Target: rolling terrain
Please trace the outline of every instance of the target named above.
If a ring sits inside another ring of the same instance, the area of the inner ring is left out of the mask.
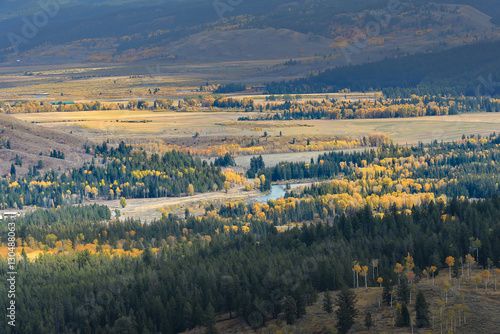
[[[84,161],[90,160],[92,156],[85,153],[84,144],[88,143],[90,146],[93,142],[60,130],[47,128],[21,121],[9,115],[0,114],[0,136],[3,142],[9,141],[10,145],[10,149],[4,149],[0,150],[0,175],[4,176],[10,172],[11,164],[15,163],[17,156],[22,162],[22,166],[16,165],[16,171],[19,176],[27,173],[29,166],[38,165],[38,161],[42,161],[43,165],[42,171],[61,168],[64,169],[69,169],[83,165]],[[54,150],[64,152],[65,159],[61,159],[50,157],[50,153]]]

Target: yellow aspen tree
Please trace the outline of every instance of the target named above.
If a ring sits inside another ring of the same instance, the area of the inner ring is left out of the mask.
[[[477,276],[475,279],[476,291],[477,293],[478,287],[481,283],[481,277]]]
[[[447,257],[445,261],[449,268],[449,277],[451,283],[451,269],[455,263],[455,261],[454,257],[450,256],[448,257]]]
[[[443,291],[445,294],[445,302],[447,305],[447,296],[450,288],[450,284],[447,282],[445,282],[443,287]]]
[[[399,263],[397,263],[395,268],[394,271],[398,276],[398,285],[400,281],[400,276],[403,271],[404,271],[404,267]]]
[[[474,257],[470,254],[467,254],[465,258],[466,259],[467,267],[467,276],[470,280],[470,277],[473,264],[474,266],[475,261]]]
[[[353,261],[353,266],[352,270],[354,275],[354,288],[359,287],[359,272],[362,270],[358,262],[357,261]]]
[[[362,266],[362,272],[364,276],[365,286],[365,291],[368,291],[367,286],[367,278],[368,268],[369,270],[368,266]]]
[[[383,292],[382,287],[383,279],[382,277],[378,277],[377,281],[379,284],[380,288],[380,292],[378,297],[379,307],[381,306],[382,292]]]
[[[410,299],[409,303],[411,304],[412,298],[412,291],[414,287],[413,282],[413,281],[415,277],[415,273],[413,271],[409,271],[406,275],[408,280],[410,283]]]
[[[437,267],[436,266],[431,266],[430,268],[430,272],[432,273],[433,283],[433,287],[435,284],[435,272],[437,271]]]
[[[371,260],[372,268],[372,278],[373,280],[375,276],[374,272],[376,267],[377,269],[377,277],[378,275],[378,264],[379,260],[377,259],[373,259]]]
[[[230,188],[230,183],[227,181],[226,180],[223,184],[223,188],[226,193],[227,194]]]
[[[413,257],[412,257],[409,252],[406,258],[405,256],[405,269],[408,271],[414,268],[414,266],[415,266]]]
[[[442,333],[443,325],[443,309],[445,305],[445,301],[444,301],[440,298],[437,302],[439,309],[440,317],[440,321],[441,331]]]
[[[193,196],[194,194],[194,186],[191,184],[189,184],[187,190],[189,196]]]
[[[485,270],[481,273],[482,279],[484,282],[485,290],[485,294],[487,294],[487,290],[488,286],[490,273],[489,270]]]

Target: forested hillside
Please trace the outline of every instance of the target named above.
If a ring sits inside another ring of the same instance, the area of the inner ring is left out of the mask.
[[[357,91],[382,90],[386,96],[393,98],[408,98],[413,94],[422,96],[427,95],[450,95],[454,96],[499,95],[500,93],[497,86],[500,76],[496,55],[500,52],[500,42],[495,42],[462,47],[436,53],[420,54],[394,59],[388,59],[378,62],[355,66],[331,69],[309,77],[288,82],[275,82],[267,85],[267,91],[272,94],[290,94],[320,92],[337,92],[345,89]]]
[[[292,297],[297,306],[297,317],[304,316],[305,306],[317,301],[317,292],[338,289],[343,285],[352,283],[352,264],[354,260],[364,264],[377,257],[379,275],[386,279],[398,280],[393,270],[396,263],[402,262],[408,253],[413,254],[414,264],[412,271],[419,277],[427,266],[443,268],[447,256],[462,257],[469,253],[471,237],[481,239],[478,262],[485,267],[490,259],[494,265],[499,266],[500,242],[500,200],[496,195],[493,199],[474,203],[454,200],[448,205],[429,203],[408,213],[388,212],[384,218],[374,217],[369,208],[353,215],[337,217],[333,226],[320,223],[279,233],[272,226],[269,233],[252,228],[245,236],[231,230],[221,235],[214,234],[211,243],[200,243],[200,239],[195,237],[193,242],[176,237],[162,245],[163,240],[153,233],[145,235],[141,233],[154,227],[133,226],[143,236],[145,250],[139,258],[112,257],[107,253],[91,254],[87,251],[63,251],[59,254],[41,256],[35,261],[28,261],[25,256],[18,264],[18,326],[6,328],[3,322],[3,333],[55,333],[63,331],[79,331],[91,333],[176,333],[201,325],[214,326],[216,313],[226,312],[257,328],[283,312],[282,299]],[[187,236],[195,236],[197,229],[188,229],[191,224],[201,224],[192,217],[186,223]],[[0,270],[4,276],[7,271],[6,262],[1,259]],[[6,308],[6,293],[0,293],[2,307]],[[368,286],[379,284],[368,274]],[[150,250],[153,244],[162,246],[158,252]],[[105,228],[109,235],[117,226]],[[123,234],[130,226],[122,225]],[[53,230],[58,234],[59,227],[53,226]],[[265,312],[260,306],[266,302]],[[443,215],[454,218],[442,219]]]
[[[361,37],[357,31],[366,29],[367,24],[382,22],[370,46],[356,63],[364,62],[386,56],[391,58],[423,51],[439,50],[480,41],[496,39],[499,35],[495,24],[500,16],[500,10],[489,0],[452,2],[443,0],[433,2],[423,1],[405,3],[381,1],[338,1],[334,3],[284,0],[227,2],[161,0],[146,3],[137,1],[70,1],[60,2],[55,0],[47,5],[20,6],[17,2],[2,2],[4,15],[0,20],[0,56],[2,60],[11,62],[21,58],[28,63],[52,59],[62,59],[66,62],[82,61],[103,62],[129,62],[152,59],[167,61],[177,60],[240,60],[250,58],[323,57],[335,63],[342,58],[341,50]],[[37,15],[47,15],[47,20],[37,26],[33,25],[32,16]],[[297,50],[293,40],[308,45],[309,50]],[[239,52],[246,44],[262,49],[255,53],[250,49]],[[30,24],[31,30],[27,30],[23,15]],[[291,54],[279,53],[280,48],[286,50]],[[208,35],[212,43],[205,44]],[[22,31],[31,31],[28,35]]]
[[[106,207],[98,206],[40,209],[16,220],[16,243],[19,254],[16,305],[18,317],[17,327],[0,327],[4,333],[54,333],[63,332],[108,333],[178,333],[201,325],[213,333],[219,316],[240,319],[242,324],[258,329],[273,319],[285,317],[290,324],[304,316],[308,306],[316,302],[320,292],[339,289],[345,285],[358,286],[362,278],[367,286],[380,286],[384,281],[383,298],[388,309],[393,297],[403,304],[408,301],[409,286],[432,275],[450,275],[450,283],[473,287],[471,269],[475,262],[484,270],[476,285],[493,286],[484,276],[500,266],[500,198],[498,194],[498,138],[493,134],[487,138],[469,136],[455,142],[402,147],[389,144],[368,152],[324,154],[310,163],[283,163],[268,169],[257,159],[252,162],[252,171],[264,185],[271,180],[287,180],[305,177],[330,180],[288,193],[283,199],[251,204],[230,202],[219,207],[207,204],[203,215],[196,217],[186,211],[185,219],[170,215],[147,225],[135,220],[115,221]],[[126,145],[111,149],[102,144],[92,150],[102,158],[128,161],[125,169],[132,169],[136,160],[152,165],[157,157],[144,158],[142,151],[132,154]],[[161,159],[177,158],[167,164],[170,168],[191,165],[192,157],[175,152]],[[444,305],[432,311],[438,324],[444,324],[450,316],[443,317],[442,308],[449,312],[459,306]],[[470,332],[476,315],[469,313],[467,322],[460,325],[462,330]],[[0,290],[0,303],[4,309],[9,302],[3,286]],[[0,274],[7,274],[7,263],[2,256],[0,260]],[[9,240],[7,225],[0,229],[1,240]],[[210,171],[212,167],[195,163],[196,171]],[[3,255],[7,248],[5,241],[0,250]],[[368,274],[369,263],[373,266],[372,275]],[[463,270],[464,258],[469,269]],[[296,306],[290,314],[290,303]]]
[[[29,166],[29,173],[24,176],[17,176],[14,163],[9,174],[0,181],[0,208],[21,208],[25,205],[34,205],[42,207],[49,207],[67,205],[78,203],[85,199],[97,199],[102,198],[113,199],[122,197],[129,198],[150,198],[166,196],[176,196],[189,193],[188,189],[192,188],[191,192],[206,192],[213,189],[222,189],[225,178],[220,169],[184,153],[173,151],[166,153],[162,156],[156,154],[149,156],[142,150],[133,152],[131,146],[127,146],[122,142],[118,148],[108,148],[107,143],[94,147],[86,146],[87,153],[96,155],[91,162],[85,162],[82,167],[76,168],[66,172],[60,173],[54,170],[41,174],[38,166]]]

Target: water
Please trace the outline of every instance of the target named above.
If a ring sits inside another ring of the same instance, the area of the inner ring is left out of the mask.
[[[286,194],[285,185],[272,185],[271,188],[270,192],[254,200],[254,202],[265,203],[266,203],[270,200],[275,200],[279,198],[284,196]],[[309,185],[311,183],[297,183],[295,184],[290,184],[290,189],[292,189],[301,186]]]
[[[285,195],[286,193],[285,189],[280,185],[272,185],[269,193],[256,199],[256,202],[262,203],[266,203],[271,199],[275,200]]]

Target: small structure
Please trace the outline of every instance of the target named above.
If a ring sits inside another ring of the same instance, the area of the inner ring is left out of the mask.
[[[14,219],[20,217],[20,213],[18,212],[4,212],[3,214],[3,218],[10,218]]]

